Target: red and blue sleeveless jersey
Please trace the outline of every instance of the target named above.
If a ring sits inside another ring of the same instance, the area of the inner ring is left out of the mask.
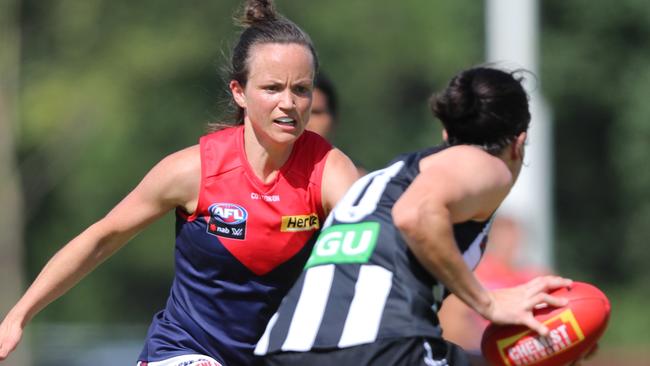
[[[283,297],[300,274],[310,252],[324,217],[321,199],[321,185],[323,170],[331,145],[317,134],[306,131],[295,141],[291,155],[273,182],[265,184],[255,175],[246,158],[244,149],[243,126],[226,129],[203,136],[200,140],[201,168],[201,185],[197,208],[194,214],[188,215],[177,209],[175,260],[175,276],[165,309],[155,315],[149,330],[144,348],[139,359],[143,361],[157,361],[185,354],[202,354],[211,356],[225,365],[248,365],[254,363],[253,348]]]

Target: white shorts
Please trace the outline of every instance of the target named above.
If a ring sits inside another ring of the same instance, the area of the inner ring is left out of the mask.
[[[222,366],[221,364],[212,358],[207,356],[196,354],[191,354],[189,355],[184,355],[170,358],[165,360],[152,362],[147,362],[139,361],[136,366]]]

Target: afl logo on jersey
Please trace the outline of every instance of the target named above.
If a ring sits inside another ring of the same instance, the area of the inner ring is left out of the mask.
[[[248,214],[245,208],[239,205],[231,203],[213,203],[208,209],[210,216],[207,229],[208,233],[218,236],[234,239],[242,240],[245,238],[246,224]]]

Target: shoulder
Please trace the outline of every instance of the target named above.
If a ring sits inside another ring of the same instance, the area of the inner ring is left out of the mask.
[[[173,153],[164,158],[150,171],[148,175],[155,180],[160,188],[160,192],[163,198],[178,205],[186,206],[188,202],[196,200],[200,188],[201,172],[200,145],[194,145]]]
[[[349,188],[359,177],[359,171],[349,157],[337,148],[333,148],[328,154],[327,159],[323,173],[322,182],[322,192],[325,211],[329,212],[343,196]]]
[[[450,147],[435,154],[433,154],[423,159],[420,164],[421,171],[426,173],[456,177],[463,180],[467,180],[491,182],[496,185],[508,185],[512,183],[512,174],[503,160],[486,152],[478,147],[467,145],[459,145]]]
[[[413,205],[433,205],[437,207],[447,207],[454,223],[470,220],[483,220],[493,213],[508,193],[514,182],[514,178],[504,161],[497,157],[489,154],[478,147],[468,146],[454,146],[427,157],[420,162],[420,173],[409,188],[408,201]]]
[[[358,172],[355,165],[352,161],[347,155],[337,148],[332,148],[327,157],[325,174],[333,175],[352,176],[355,180],[358,176]]]
[[[197,144],[183,149],[170,154],[161,160],[158,165],[162,168],[170,169],[170,173],[177,172],[175,173],[181,174],[184,172],[194,171],[196,168],[200,168],[200,145]]]

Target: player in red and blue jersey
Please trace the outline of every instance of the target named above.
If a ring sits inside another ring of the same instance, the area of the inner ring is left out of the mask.
[[[298,26],[276,13],[270,1],[248,0],[242,21],[245,27],[233,51],[229,87],[237,113],[233,123],[214,125],[212,132],[201,138],[199,144],[172,154],[153,167],[135,189],[104,217],[68,243],[51,259],[31,286],[0,324],[0,360],[5,359],[21,339],[24,326],[45,306],[63,294],[100,263],[114,253],[142,229],[171,210],[176,210],[176,273],[167,305],[153,320],[138,363],[143,366],[182,366],[249,365],[255,363],[253,348],[282,298],[300,273],[324,218],[357,177],[357,171],[350,159],[315,133],[304,132],[310,113],[314,77],[318,63],[311,40]]]
[[[155,316],[140,359],[150,361],[185,355],[189,348],[202,355],[214,355],[222,364],[227,360],[238,365],[250,364],[252,348],[281,299],[302,269],[324,217],[324,211],[321,199],[321,181],[331,146],[317,134],[305,131],[295,143],[291,155],[273,181],[265,182],[258,178],[246,160],[244,143],[245,126],[221,130],[203,137],[200,142],[201,168],[201,182],[197,208],[190,216],[181,210],[177,210],[176,273],[166,309]]]

